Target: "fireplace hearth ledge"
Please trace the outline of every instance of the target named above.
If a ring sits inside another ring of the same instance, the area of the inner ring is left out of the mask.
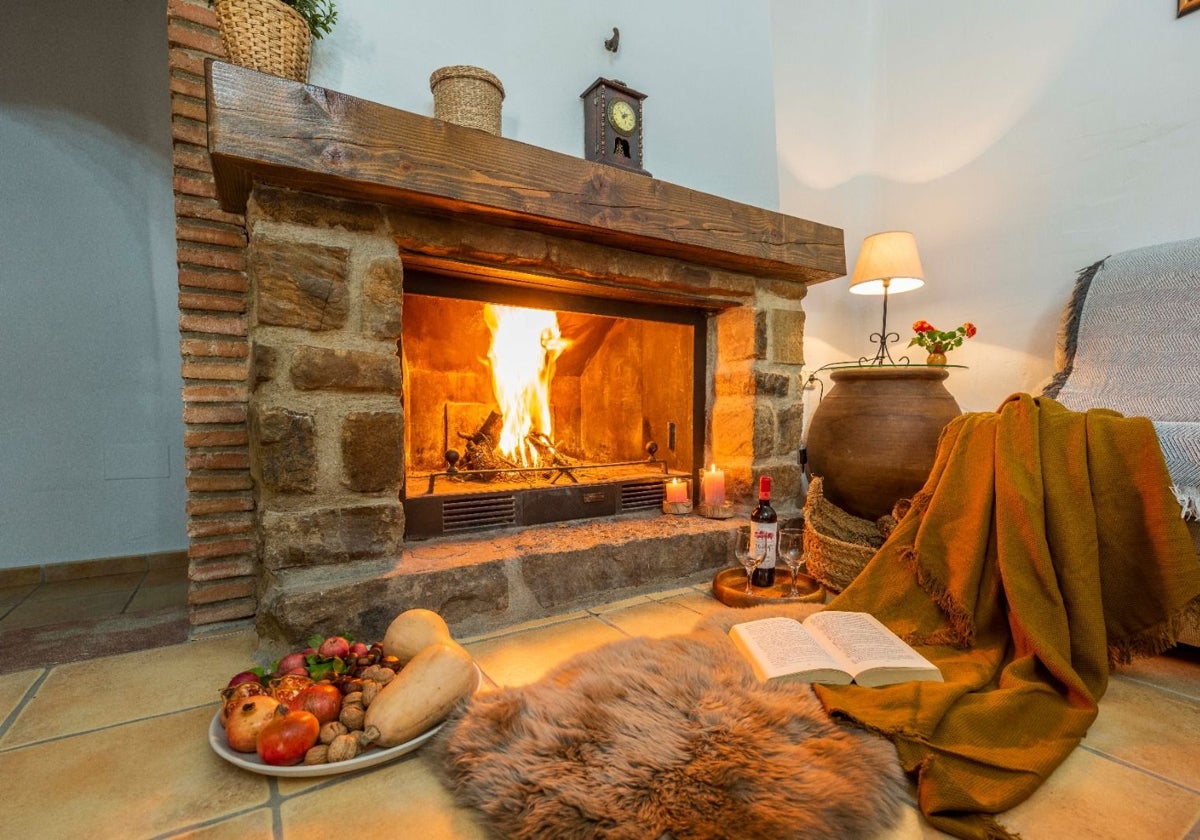
[[[644,517],[579,521],[465,539],[461,537],[408,543],[392,565],[375,560],[278,571],[269,574],[256,627],[264,651],[276,655],[314,633],[347,632],[358,638],[381,639],[391,619],[402,610],[419,606],[438,611],[459,638],[653,591],[673,583],[683,586],[706,582],[720,569],[732,565],[733,534],[744,524],[740,521],[654,515]]]

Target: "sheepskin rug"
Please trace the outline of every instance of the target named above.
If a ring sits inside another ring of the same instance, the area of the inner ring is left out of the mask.
[[[840,838],[872,838],[891,831],[900,819],[907,787],[893,747],[885,739],[832,722],[806,684],[760,684],[725,636],[723,624],[710,621],[693,633],[660,639],[632,638],[574,656],[531,685],[483,692],[461,707],[429,746],[456,801],[478,810],[487,829],[504,838],[732,838]]]

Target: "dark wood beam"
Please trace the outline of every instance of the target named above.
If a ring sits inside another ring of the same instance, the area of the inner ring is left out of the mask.
[[[254,181],[327,195],[469,216],[486,222],[539,231],[761,276],[787,278],[810,284],[846,274],[843,230],[706,194],[688,188],[309,85],[305,85],[222,62],[210,61],[207,75],[209,144],[220,203],[225,210],[243,212]]]

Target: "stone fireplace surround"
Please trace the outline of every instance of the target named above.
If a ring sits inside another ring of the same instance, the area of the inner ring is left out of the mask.
[[[221,213],[245,215],[245,470],[249,491],[193,493],[188,506],[194,591],[213,587],[205,546],[229,542],[204,530],[221,498],[249,499],[250,533],[237,577],[253,579],[253,611],[261,637],[287,644],[330,627],[374,638],[403,607],[422,606],[441,611],[457,633],[480,632],[676,581],[699,582],[729,563],[729,539],[743,517],[728,521],[646,514],[407,544],[403,541],[403,422],[399,338],[405,268],[703,310],[709,316],[704,455],[727,471],[730,496],[747,512],[758,475],[771,473],[781,514],[793,513],[800,478],[795,456],[803,421],[799,392],[805,284],[845,274],[841,231],[334,93],[215,62],[207,70],[208,149]],[[205,478],[229,447],[191,446],[189,478]],[[230,423],[188,423],[193,442],[236,438],[236,411]],[[185,381],[194,343],[181,294]],[[217,384],[185,382],[185,418],[189,410],[188,389]]]

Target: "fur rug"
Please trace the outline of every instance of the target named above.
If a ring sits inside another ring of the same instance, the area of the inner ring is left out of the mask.
[[[723,632],[728,623],[755,615],[756,610],[704,621],[696,632],[662,639],[632,638],[577,655],[531,685],[479,694],[457,712],[430,747],[446,783],[460,803],[478,809],[490,830],[505,838],[673,838],[679,840],[706,838],[871,838],[891,829],[899,818],[907,787],[893,747],[887,740],[832,723],[806,684],[759,684]]]

